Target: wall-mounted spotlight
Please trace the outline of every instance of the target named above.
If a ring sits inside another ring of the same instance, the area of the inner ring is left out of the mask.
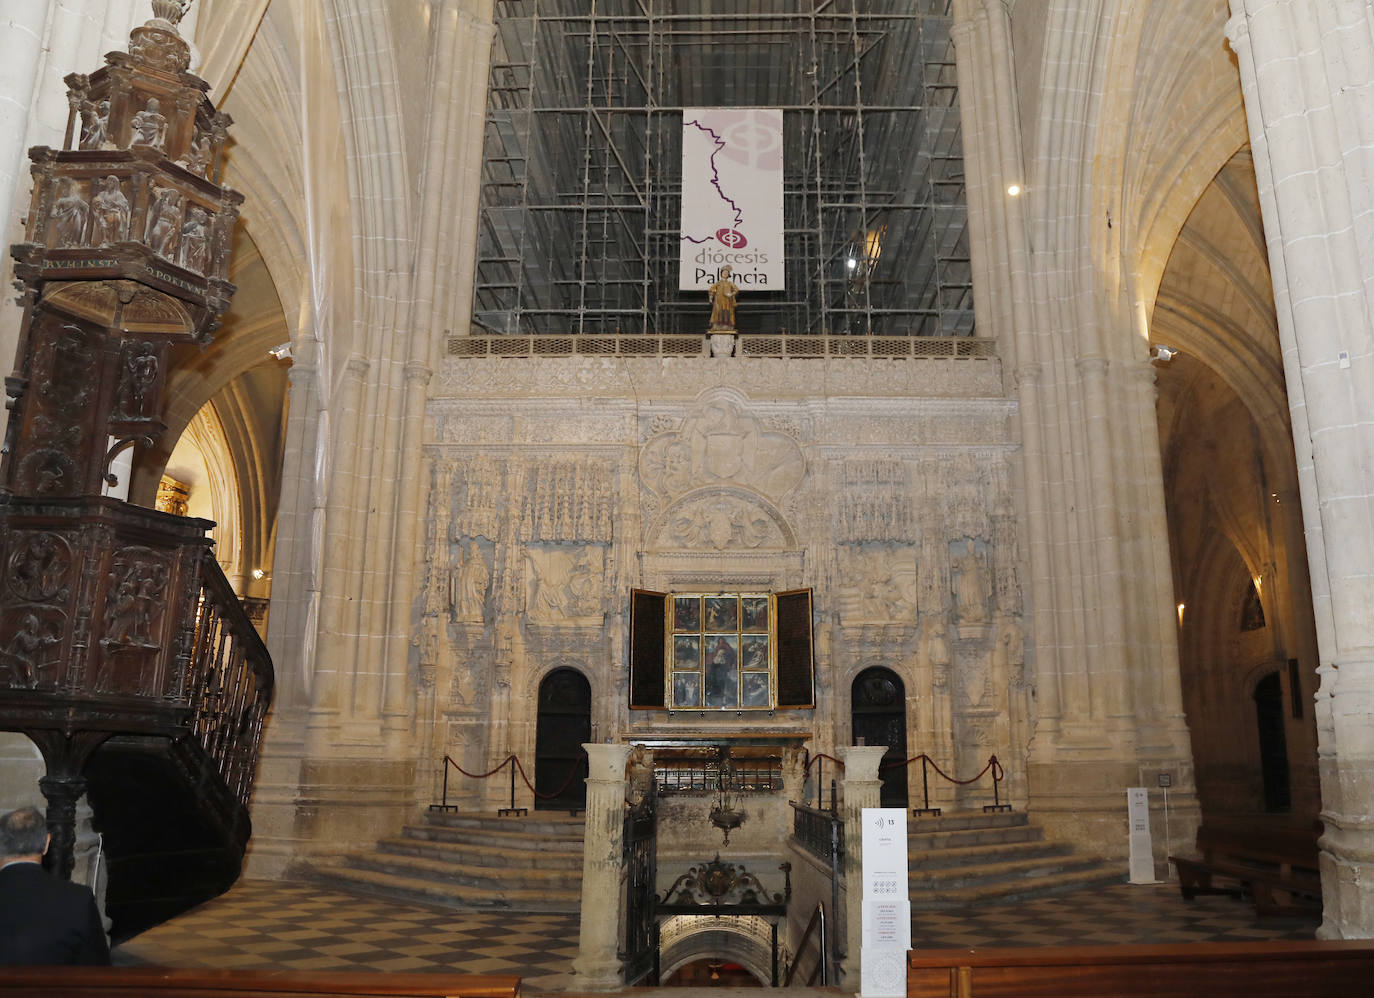
[[[1162,344],[1156,344],[1151,347],[1150,354],[1151,360],[1166,363],[1168,362],[1180,352],[1176,349]]]
[[[284,343],[269,350],[269,354],[275,359],[279,361],[289,359],[292,357],[291,347],[289,343]]]
[[[1019,184],[1013,183],[1006,188],[1007,195],[1011,197],[1018,197],[1022,192],[1022,188]]]

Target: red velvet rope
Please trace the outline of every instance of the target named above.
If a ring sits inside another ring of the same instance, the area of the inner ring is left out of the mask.
[[[1003,768],[995,755],[990,756],[988,761],[982,770],[972,778],[964,780],[958,780],[944,772],[926,753],[902,760],[889,763],[879,766],[880,770],[906,766],[912,763],[924,759],[937,774],[946,780],[956,785],[967,785],[977,781],[991,769],[994,781],[999,781],[1004,778]]]
[[[817,762],[822,759],[827,759],[841,768],[845,768],[843,761],[825,753],[819,753],[811,756],[805,765],[804,770],[804,775],[809,774],[811,767]]]
[[[449,756],[445,755],[445,762],[452,766],[465,776],[477,779],[489,778],[513,762],[521,779],[535,797],[541,799],[557,799],[570,786],[578,771],[579,765],[586,756],[585,750],[579,754],[563,784],[553,793],[541,793],[536,790],[527,776],[519,759],[514,753],[510,755],[494,768],[485,773],[477,774],[468,772]]]

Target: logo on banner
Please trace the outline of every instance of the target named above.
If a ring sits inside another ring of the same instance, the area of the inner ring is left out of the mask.
[[[782,114],[778,109],[703,108],[683,110],[683,161],[680,290],[707,289],[720,278],[721,267],[732,267],[732,280],[744,290],[785,290],[783,265]]]

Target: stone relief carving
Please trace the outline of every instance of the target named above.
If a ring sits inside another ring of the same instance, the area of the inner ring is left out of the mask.
[[[605,547],[599,545],[530,547],[525,548],[525,556],[530,570],[527,579],[526,618],[533,622],[549,624],[576,623],[601,623],[604,603]]]
[[[684,420],[681,429],[662,432],[648,441],[640,453],[640,478],[648,488],[662,497],[675,498],[694,487],[740,485],[775,499],[793,490],[803,479],[806,468],[802,450],[795,440],[784,434],[767,430],[756,416],[728,398],[718,398],[701,405]]]
[[[98,182],[99,190],[92,200],[93,218],[92,245],[101,246],[127,240],[129,232],[130,206],[117,177],[111,175]]]
[[[54,600],[64,603],[68,596],[68,588],[63,585],[67,578],[72,564],[72,554],[68,541],[56,533],[44,532],[29,535],[20,542],[10,556],[7,581],[11,591],[21,599],[39,603]]]
[[[612,539],[614,517],[619,505],[611,462],[602,459],[548,460],[530,468],[527,486],[523,493],[520,521],[520,539],[528,541],[559,541],[580,540],[606,543]]]
[[[918,601],[918,581],[915,548],[904,545],[855,545],[841,547],[837,553],[836,594],[842,622],[847,626],[860,623],[909,623],[915,620]]]
[[[992,594],[984,558],[972,537],[951,544],[952,570],[955,576],[954,593],[960,624],[980,624],[988,621],[988,603]],[[956,545],[963,548],[957,555],[953,550]]]
[[[507,495],[505,489],[504,462],[485,455],[477,455],[466,461],[447,459],[436,462],[436,474],[450,483],[446,495],[448,508],[452,510],[449,537],[481,536],[493,539],[500,537],[506,522]]]
[[[107,576],[104,612],[99,631],[99,645],[103,652],[97,669],[95,688],[102,691],[136,691],[151,693],[152,669],[156,664],[161,642],[159,632],[165,609],[170,570],[164,557],[146,548],[126,547],[116,551]]]
[[[911,542],[916,539],[917,530],[905,464],[901,461],[881,459],[853,459],[842,462],[839,476],[843,484],[842,489],[830,505],[832,538],[837,543],[854,543],[892,541]]]
[[[55,200],[51,213],[54,235],[54,247],[59,248],[76,248],[84,245],[90,209],[76,182],[71,177],[61,178],[61,195]]]
[[[59,666],[58,653],[65,615],[50,608],[36,607],[22,607],[11,612],[0,631],[0,678],[8,674],[8,685],[14,687],[31,688],[48,682],[47,674],[54,666]]]
[[[755,499],[729,493],[713,492],[708,494],[691,497],[669,510],[654,538],[657,546],[687,550],[776,549],[792,546],[772,512],[768,511]]]

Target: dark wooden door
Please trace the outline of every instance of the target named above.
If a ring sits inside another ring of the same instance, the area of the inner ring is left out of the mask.
[[[591,730],[590,714],[591,695],[589,682],[582,674],[572,668],[559,668],[545,677],[539,687],[535,763],[536,809],[580,809],[585,807],[587,766],[582,745],[590,740]]]
[[[852,688],[852,731],[855,744],[861,739],[869,746],[884,745],[889,748],[882,761],[879,774],[882,783],[880,803],[885,807],[906,807],[908,802],[906,768],[898,764],[907,756],[905,693],[903,681],[893,671],[880,667],[864,670],[855,678]]]
[[[1254,695],[1256,705],[1265,812],[1285,812],[1291,809],[1291,801],[1282,691],[1279,673],[1275,671],[1267,675],[1257,684]]]

